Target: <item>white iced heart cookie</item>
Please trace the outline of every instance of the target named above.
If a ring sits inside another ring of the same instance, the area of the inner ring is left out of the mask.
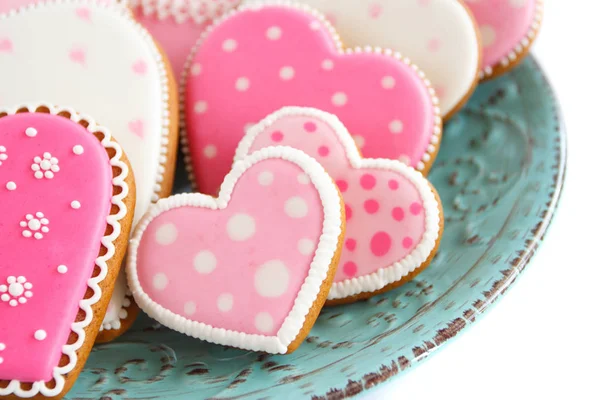
[[[336,0],[298,0],[301,2],[314,7],[326,15],[339,33],[344,44],[349,47],[360,46],[377,46],[391,49],[399,52],[420,67],[433,84],[439,98],[442,113],[447,119],[467,100],[477,84],[481,51],[476,25],[467,8],[459,0]]]
[[[0,16],[0,103],[8,106],[33,101],[42,101],[52,104],[66,104],[87,115],[92,115],[101,123],[109,128],[127,153],[132,165],[137,185],[136,222],[153,202],[170,193],[173,179],[177,129],[177,102],[168,65],[163,60],[161,53],[148,33],[133,20],[128,9],[122,5],[111,5],[104,1],[62,0],[54,2],[37,3]],[[112,300],[104,325],[106,331],[124,329],[122,319],[129,313],[128,322],[134,318],[127,306],[125,277],[121,276],[115,288],[116,297]]]

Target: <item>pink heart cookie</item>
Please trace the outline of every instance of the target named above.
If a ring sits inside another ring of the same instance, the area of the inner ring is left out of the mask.
[[[328,300],[328,304],[344,303],[366,298],[398,286],[413,277],[427,266],[437,250],[443,230],[442,206],[434,189],[422,175],[410,167],[397,161],[381,159],[362,159],[348,131],[335,116],[315,109],[288,107],[274,113],[252,128],[241,141],[235,159],[243,159],[247,154],[269,146],[278,145],[291,146],[304,152],[319,161],[337,184],[343,196],[346,209],[346,240],[339,266]]]
[[[289,3],[259,3],[245,4],[206,30],[189,59],[189,70],[182,86],[183,93],[185,136],[183,143],[189,169],[199,189],[207,193],[215,193],[229,168],[237,145],[245,130],[270,113],[288,105],[311,106],[336,114],[349,129],[365,155],[402,160],[426,172],[437,154],[441,131],[440,111],[431,85],[414,65],[390,51],[369,48],[344,50],[337,35],[323,16],[308,7]]]
[[[124,256],[133,216],[135,190],[129,164],[120,146],[113,141],[109,132],[88,118],[81,117],[71,110],[42,105],[0,110],[0,203],[4,206],[1,216],[0,259],[0,398],[62,397],[75,381],[88,356],[101,324]]]
[[[170,61],[176,77],[181,75],[185,62],[197,39],[214,18],[218,17],[238,4],[241,0],[197,0],[193,1],[167,0],[131,0],[130,5],[133,9],[136,20],[142,24],[162,46]]]
[[[257,351],[282,354],[294,351],[307,335],[324,303],[335,273],[343,240],[344,223],[343,203],[333,181],[316,161],[300,151],[285,147],[271,147],[257,152],[235,163],[232,170],[225,179],[218,198],[197,194],[178,195],[158,202],[142,219],[131,242],[127,275],[135,300],[153,318],[162,324],[187,335],[219,344]]]
[[[470,8],[479,26],[483,48],[483,69],[481,73],[482,78],[492,78],[508,71],[518,64],[527,54],[537,35],[540,28],[543,14],[543,0],[465,0],[465,4]]]

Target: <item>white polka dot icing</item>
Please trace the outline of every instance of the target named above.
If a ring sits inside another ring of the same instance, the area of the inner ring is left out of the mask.
[[[130,255],[127,272],[133,283],[132,291],[136,300],[143,310],[162,324],[195,337],[216,343],[270,353],[285,353],[304,325],[314,323],[305,319],[325,281],[341,240],[342,212],[339,194],[331,179],[314,159],[288,146],[259,151],[236,163],[224,182],[219,198],[198,194],[179,195],[159,201],[154,208],[142,221],[142,227],[131,240]],[[156,238],[161,237],[168,226],[177,226],[177,240],[166,246],[157,243]],[[204,328],[207,324],[215,329],[209,331]]]
[[[398,54],[380,49],[344,50],[336,35],[317,14],[291,4],[244,3],[235,11],[205,31],[189,60],[189,65],[202,65],[202,73],[196,76],[191,69],[186,71],[183,88],[185,134],[190,174],[201,192],[216,195],[223,178],[230,167],[236,146],[247,127],[274,110],[289,104],[305,104],[335,113],[347,124],[352,132],[359,132],[365,138],[362,150],[365,155],[395,159],[404,154],[409,156],[414,167],[426,171],[433,160],[441,132],[441,115],[431,84],[413,64]],[[392,125],[394,132],[390,132],[391,121],[402,121],[402,134],[398,135],[397,122]],[[472,81],[476,81],[477,71],[475,67]],[[195,107],[202,101],[201,112]],[[225,136],[218,132],[231,132]],[[207,146],[212,147],[207,155]]]
[[[236,160],[241,160],[249,154],[274,145],[273,132],[278,132],[281,137],[277,144],[296,148],[318,159],[336,183],[344,199],[346,218],[346,237],[334,283],[328,298],[330,302],[369,297],[373,293],[389,285],[397,285],[407,274],[425,266],[432,255],[440,238],[441,207],[428,181],[413,169],[397,161],[376,159],[362,159],[348,131],[334,115],[311,108],[287,107],[268,116],[243,138],[236,153]],[[301,220],[309,215],[301,197],[295,196],[287,199],[284,206],[285,214],[292,220]],[[310,238],[300,238],[297,243],[297,251],[302,254],[310,254],[315,248]],[[398,120],[398,127],[391,124],[390,129],[401,135],[402,125]],[[268,274],[282,276],[281,269],[272,267]],[[271,293],[266,289],[260,289],[259,293]],[[279,276],[278,281],[286,280]],[[256,282],[261,282],[257,275]]]

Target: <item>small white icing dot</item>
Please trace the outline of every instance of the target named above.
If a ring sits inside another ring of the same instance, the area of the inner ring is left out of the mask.
[[[326,70],[327,71],[331,71],[334,67],[334,62],[330,59],[324,59],[321,65],[322,69]]]
[[[257,270],[254,277],[254,286],[256,291],[260,296],[270,298],[280,297],[282,295],[287,291],[289,283],[289,272],[285,264],[280,260],[271,260],[260,266]]]
[[[390,76],[385,76],[382,80],[381,84],[384,89],[389,90],[394,88],[396,84],[396,81],[394,77]]]
[[[248,90],[250,86],[250,82],[248,78],[246,77],[241,77],[236,80],[236,82],[235,87],[237,91],[244,92]]]
[[[176,241],[178,235],[178,231],[175,225],[171,223],[167,223],[158,228],[155,234],[155,239],[158,244],[163,245],[170,245]]]
[[[480,30],[482,41],[483,47],[485,48],[490,46],[494,44],[496,40],[496,32],[494,28],[490,25],[482,25],[481,27],[480,25]]]
[[[47,335],[46,331],[39,329],[41,330],[37,330],[34,334],[34,338],[39,341],[42,341],[46,339]]]
[[[271,185],[274,179],[274,174],[270,171],[264,171],[259,174],[258,179],[259,184],[263,186],[267,186]]]
[[[63,274],[67,273],[68,269],[67,266],[63,265],[60,265],[57,267],[57,271],[61,274]]]
[[[196,311],[196,305],[193,301],[189,301],[184,304],[184,313],[189,316],[193,315]]]
[[[284,207],[286,215],[292,218],[296,219],[305,217],[308,213],[308,206],[306,202],[303,198],[295,196],[288,199],[285,203]]]
[[[228,222],[226,227],[228,235],[230,239],[237,242],[244,241],[250,239],[254,235],[256,228],[255,220],[252,216],[245,214],[238,213],[229,218]]]
[[[25,132],[28,137],[34,137],[36,136],[38,132],[35,128],[31,127],[28,127]]]
[[[311,21],[310,25],[309,25],[311,30],[319,30],[321,25],[318,20],[315,20]]]
[[[15,190],[17,187],[16,183],[12,181],[9,181],[6,185],[6,189],[10,190],[11,191]]]
[[[358,148],[363,148],[365,144],[365,140],[363,136],[358,135],[354,135],[353,138]]]
[[[205,101],[199,101],[194,104],[194,112],[198,114],[202,114],[206,113],[208,106],[207,102]]]
[[[313,253],[315,249],[315,244],[313,240],[305,238],[299,240],[298,245],[298,251],[303,255],[309,255]]]
[[[81,203],[79,201],[75,200],[71,202],[71,208],[76,209],[80,209],[81,207]]]
[[[310,179],[308,175],[304,173],[300,173],[297,177],[297,181],[301,184],[305,185],[310,184]]]
[[[217,260],[215,255],[209,251],[205,250],[197,253],[193,260],[194,268],[198,273],[204,274],[208,274],[212,272],[216,268],[217,264]]]
[[[227,312],[231,310],[233,306],[234,300],[234,296],[230,293],[222,293],[217,299],[217,305],[218,309],[222,312]]]
[[[390,132],[396,134],[401,133],[403,129],[403,125],[402,121],[398,120],[394,120],[390,122],[389,127]]]
[[[84,153],[84,149],[83,146],[79,145],[75,145],[72,150],[75,155],[80,155]]]
[[[153,278],[153,287],[158,290],[161,291],[165,289],[168,284],[168,280],[167,276],[163,273],[157,273]]]
[[[233,39],[228,39],[223,42],[222,49],[226,52],[233,52],[237,47],[237,41]]]
[[[281,68],[280,73],[280,78],[285,81],[293,79],[295,75],[295,71],[293,67],[289,66],[284,66],[286,67]]]
[[[333,105],[337,106],[338,107],[344,106],[347,102],[348,101],[347,96],[344,92],[338,92],[333,95],[331,100]]]
[[[191,69],[191,73],[193,76],[197,76],[201,74],[202,70],[202,68],[201,64],[197,63],[196,63],[192,65]]]
[[[2,351],[6,349],[6,345],[4,343],[0,343],[0,351]]]
[[[273,40],[274,41],[280,39],[282,35],[282,31],[280,27],[276,26],[271,26],[266,32],[266,36],[269,40]]]
[[[274,323],[272,318],[270,314],[266,312],[261,312],[256,315],[255,320],[255,326],[259,332],[265,333],[269,333],[272,331]]]
[[[0,364],[2,364],[4,360],[2,359],[4,358],[0,357]]]
[[[217,153],[217,149],[215,145],[206,145],[203,151],[205,157],[209,159],[212,159],[216,157]]]

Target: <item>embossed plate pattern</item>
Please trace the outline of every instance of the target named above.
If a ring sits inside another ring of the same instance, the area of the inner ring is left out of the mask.
[[[131,331],[114,343],[96,346],[82,374],[68,397],[72,399],[201,399],[270,399],[293,398],[339,399],[356,395],[416,365],[479,318],[519,276],[539,245],[549,224],[560,194],[565,168],[565,139],[555,98],[541,70],[531,57],[508,75],[480,86],[466,108],[451,121],[446,128],[440,154],[430,176],[445,203],[446,229],[439,253],[430,267],[412,282],[394,291],[354,305],[325,309],[306,342],[292,355],[272,356],[231,349],[198,341],[171,331],[142,316]],[[181,181],[180,189],[185,190],[186,183]]]

